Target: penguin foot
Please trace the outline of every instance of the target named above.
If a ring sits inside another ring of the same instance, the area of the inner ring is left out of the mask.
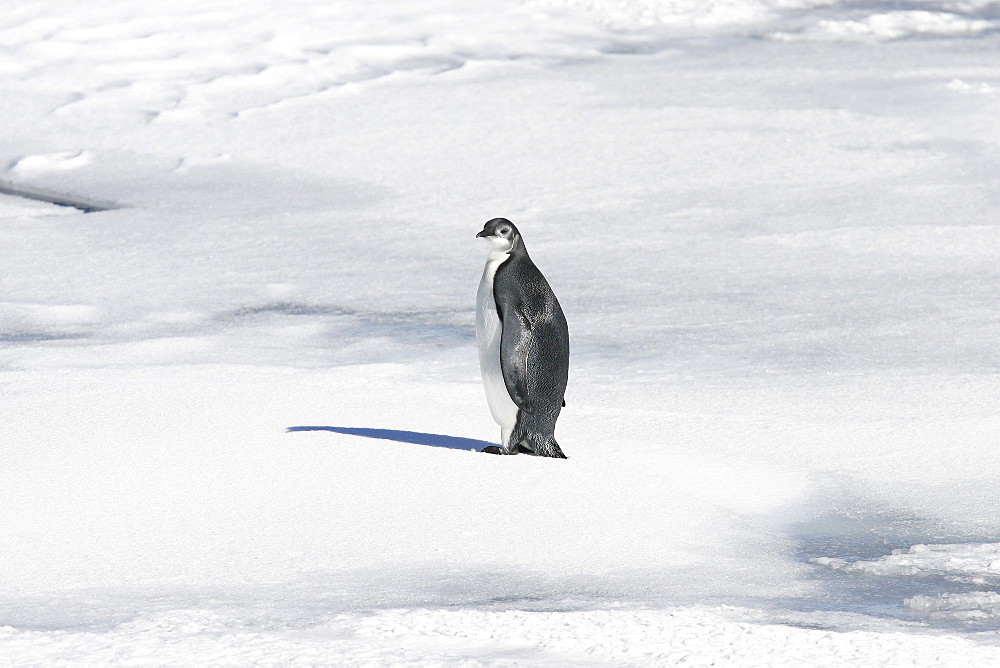
[[[480,452],[489,454],[510,455],[514,455],[522,453],[534,455],[536,453],[522,445],[519,444],[514,451],[509,451],[499,446],[488,446],[482,449]]]

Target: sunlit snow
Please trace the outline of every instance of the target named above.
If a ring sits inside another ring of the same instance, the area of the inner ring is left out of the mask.
[[[0,15],[0,405],[0,656],[5,664],[689,665],[868,666],[1000,665],[1000,353],[1000,226],[1000,6],[992,1],[644,0],[146,1],[22,0]],[[572,340],[571,378],[556,435],[569,460],[480,455],[499,436],[482,393],[474,334],[475,294],[488,248],[474,235],[496,216],[513,219],[565,310]]]

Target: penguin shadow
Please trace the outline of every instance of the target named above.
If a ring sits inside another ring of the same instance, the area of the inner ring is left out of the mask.
[[[472,450],[477,451],[496,444],[476,439],[420,432],[388,429],[326,426],[294,426],[287,428],[286,432],[323,431],[383,440],[389,440],[404,443],[434,447],[467,451]]]

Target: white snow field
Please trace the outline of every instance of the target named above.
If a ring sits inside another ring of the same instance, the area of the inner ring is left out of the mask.
[[[0,435],[0,662],[4,665],[449,665],[1000,666],[1000,53],[1000,3],[987,0],[853,3],[835,0],[396,0],[18,1],[0,11]],[[512,218],[568,314],[573,348],[569,393],[557,434],[568,461],[479,454],[500,436],[482,395],[473,330],[475,293],[488,248],[475,234],[493,216]]]

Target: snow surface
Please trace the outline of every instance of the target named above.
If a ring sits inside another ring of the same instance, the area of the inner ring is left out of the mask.
[[[822,0],[584,0],[349,2],[304,0],[116,1],[23,0],[0,15],[0,181],[122,207],[96,213],[0,194],[0,454],[0,657],[4,664],[317,664],[1000,665],[997,562],[1000,536],[1000,377],[996,209],[1000,199],[1000,4],[986,0],[852,3]],[[514,219],[568,314],[574,361],[558,436],[570,460],[480,455],[498,437],[480,386],[474,336],[474,295],[487,250],[473,235],[495,215]]]

